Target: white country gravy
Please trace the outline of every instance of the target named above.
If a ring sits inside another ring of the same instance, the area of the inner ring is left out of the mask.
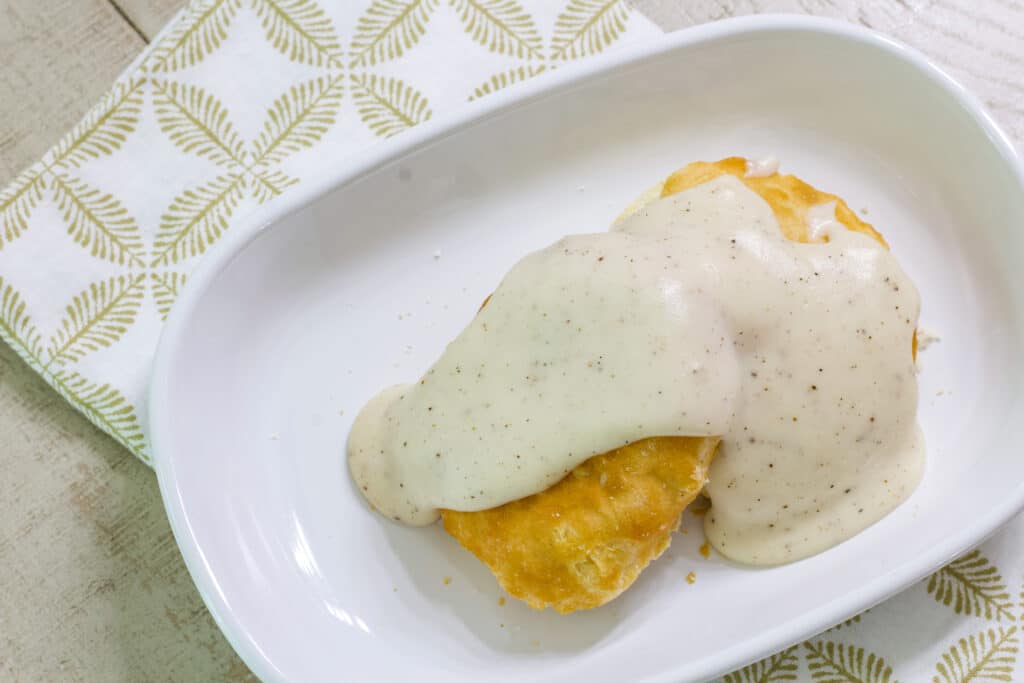
[[[705,490],[714,503],[704,522],[709,540],[723,555],[750,564],[772,564],[803,558],[843,541],[885,515],[909,495],[922,475],[925,446],[916,422],[917,387],[911,345],[920,307],[916,289],[885,247],[830,220],[832,208],[816,209],[810,218],[822,243],[802,244],[785,239],[769,206],[738,179],[727,175],[648,205],[607,233],[570,236],[523,259],[509,272],[485,306],[418,383],[389,389],[372,399],[356,420],[348,444],[350,470],[365,496],[379,512],[410,524],[430,524],[442,508],[470,511],[490,508],[544,490],[586,459],[644,437],[724,435]]]

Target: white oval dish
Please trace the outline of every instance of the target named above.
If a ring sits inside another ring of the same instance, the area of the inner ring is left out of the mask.
[[[677,681],[709,678],[797,642],[899,591],[991,533],[1024,505],[1021,341],[1024,337],[1024,230],[1024,172],[1010,144],[971,96],[919,54],[868,31],[829,21],[790,16],[733,20],[697,27],[499,92],[454,118],[428,123],[302,187],[249,226],[235,227],[204,260],[170,315],[157,355],[150,397],[152,446],[168,515],[191,574],[218,624],[253,671],[266,681],[407,680]],[[685,512],[685,532],[624,596],[602,609],[566,616],[530,610],[502,593],[487,570],[439,528],[406,529],[370,513],[346,476],[344,445],[352,417],[381,386],[412,380],[433,361],[517,258],[570,232],[603,230],[637,194],[689,160],[779,155],[783,170],[842,196],[881,230],[923,294],[923,323],[943,338],[923,354],[920,415],[929,445],[928,471],[919,490],[896,512],[853,539],[812,559],[772,569],[753,569],[699,556],[700,520]]]

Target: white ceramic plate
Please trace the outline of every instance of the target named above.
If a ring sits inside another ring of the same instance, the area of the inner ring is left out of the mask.
[[[215,618],[249,666],[263,679],[298,681],[375,680],[466,681],[675,681],[708,678],[801,640],[897,592],[989,534],[1024,504],[1022,389],[1024,195],[1020,165],[1010,146],[973,98],[918,54],[864,30],[820,20],[778,17],[735,20],[695,28],[636,49],[620,51],[486,99],[460,117],[420,127],[280,202],[265,230],[234,228],[192,278],[170,318],[158,353],[151,395],[152,442],[168,514],[190,571]],[[486,569],[438,528],[405,529],[369,512],[347,478],[343,451],[352,416],[382,386],[414,379],[432,362],[517,258],[569,232],[601,230],[642,190],[689,161],[734,155],[779,155],[784,169],[843,196],[882,231],[924,295],[923,322],[943,338],[924,354],[920,414],[930,449],[926,479],[907,504],[878,524],[833,550],[793,565],[757,570],[699,556],[700,521],[686,512],[686,530],[625,595],[605,608],[567,616],[532,611],[503,595]]]

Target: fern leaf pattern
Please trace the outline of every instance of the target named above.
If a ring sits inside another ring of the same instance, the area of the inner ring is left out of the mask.
[[[531,16],[517,0],[451,0],[452,7],[457,11],[459,18],[468,34],[477,42],[492,52],[525,59],[543,59],[541,37]]]
[[[989,628],[979,633],[963,638],[943,654],[941,659],[936,665],[936,674],[933,678],[933,683],[961,683],[1001,681],[1009,682],[1014,680],[1014,668],[1019,647],[1016,626],[1007,628]]]
[[[32,321],[26,309],[26,305],[18,293],[0,276],[0,338],[17,352],[19,356],[31,366],[38,368],[41,364],[42,346],[42,338]]]
[[[244,185],[251,190],[252,194],[258,203],[263,204],[279,196],[287,188],[299,182],[297,178],[290,177],[278,169],[263,169],[250,176]]]
[[[277,164],[292,154],[311,147],[333,126],[337,118],[342,98],[343,80],[341,76],[321,78],[295,85],[273,103],[268,111],[265,124],[255,143],[256,164]]]
[[[77,167],[89,160],[110,154],[120,148],[130,134],[137,128],[143,104],[142,87],[144,79],[137,78],[115,84],[112,89],[57,145],[53,151],[51,164],[63,167]]]
[[[851,626],[860,622],[862,618],[863,612],[862,614],[858,614],[836,625],[829,630],[829,632],[837,631]]]
[[[797,648],[794,646],[760,661],[726,675],[722,683],[776,683],[782,681],[797,681],[798,659],[796,653]]]
[[[68,232],[77,244],[87,249],[91,255],[122,265],[143,266],[143,242],[140,230],[135,220],[117,199],[90,186],[78,179],[55,174],[51,180],[54,200],[61,212]]]
[[[154,82],[154,101],[158,124],[162,130],[180,150],[209,159],[215,163],[228,166],[242,164],[243,142],[231,123],[226,108],[213,96],[199,87],[173,82]]]
[[[240,7],[241,0],[200,0],[190,4],[181,18],[171,29],[169,34],[158,43],[142,65],[142,70],[154,73],[175,71],[194,66],[219,47],[226,40],[229,28]]]
[[[890,683],[893,679],[893,672],[884,659],[861,648],[825,640],[821,640],[814,642],[808,641],[803,644],[809,671],[813,680],[819,683]]]
[[[333,23],[315,0],[253,0],[253,6],[262,24],[268,41],[279,51],[293,61],[316,66],[341,66],[341,47]]]
[[[599,53],[619,38],[626,28],[629,12],[624,0],[570,0],[557,19],[551,46],[551,58],[555,60],[574,59]]]
[[[78,361],[89,353],[110,346],[119,340],[136,319],[144,294],[144,274],[122,275],[91,284],[67,305],[64,318],[50,344],[50,364],[57,363],[64,364]]]
[[[472,101],[480,98],[519,82],[524,81],[546,71],[549,67],[543,64],[537,65],[524,65],[511,70],[496,74],[479,86],[474,89],[468,100]]]
[[[187,277],[184,273],[176,272],[165,272],[161,273],[151,273],[151,282],[153,298],[158,312],[162,321],[166,319],[173,305],[186,281]]]
[[[17,238],[27,229],[30,214],[42,198],[42,194],[45,184],[43,177],[35,170],[30,168],[19,176],[10,184],[0,192],[0,248]]]
[[[92,382],[76,372],[58,372],[50,377],[51,383],[60,394],[82,412],[92,423],[112,437],[144,461],[149,460],[146,444],[146,440],[133,406],[120,391],[107,383]]]
[[[352,96],[361,119],[379,137],[391,137],[429,119],[432,113],[424,96],[398,79],[383,77],[373,74],[353,76]]]
[[[197,260],[243,215],[285,194],[324,165],[316,156],[343,155],[376,139],[389,138],[431,119],[443,100],[477,99],[561,65],[565,60],[601,51],[620,34],[626,0],[554,0],[545,8],[535,0],[362,0],[358,3],[328,3],[323,0],[190,0],[141,57],[42,159],[0,189],[0,249],[4,271],[0,280],[0,337],[90,420],[145,459],[145,437],[136,410],[145,345],[158,319],[165,321]],[[442,61],[457,57],[492,62],[494,67],[460,84],[458,92],[436,91],[413,60],[437,58],[427,40],[438,40]],[[64,277],[53,278],[53,292],[39,293],[35,258],[42,253]],[[351,140],[333,134],[343,124]]]
[[[937,571],[928,579],[927,590],[938,602],[951,607],[958,614],[967,614],[999,621],[1015,621],[1012,602],[1008,589],[997,569],[978,550],[974,550]]]
[[[154,243],[153,267],[179,263],[184,260],[201,254],[228,229],[230,217],[242,198],[242,180],[240,176],[220,176],[214,180],[196,188],[187,190],[175,198],[161,218]]]
[[[438,5],[438,0],[375,0],[358,21],[350,50],[351,56],[350,67],[369,66],[400,57],[420,40],[426,31],[429,19]]]

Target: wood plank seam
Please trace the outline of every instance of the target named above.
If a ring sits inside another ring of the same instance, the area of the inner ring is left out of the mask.
[[[140,28],[131,18],[119,5],[115,0],[108,0],[109,3],[122,20],[148,45],[151,41]]]

